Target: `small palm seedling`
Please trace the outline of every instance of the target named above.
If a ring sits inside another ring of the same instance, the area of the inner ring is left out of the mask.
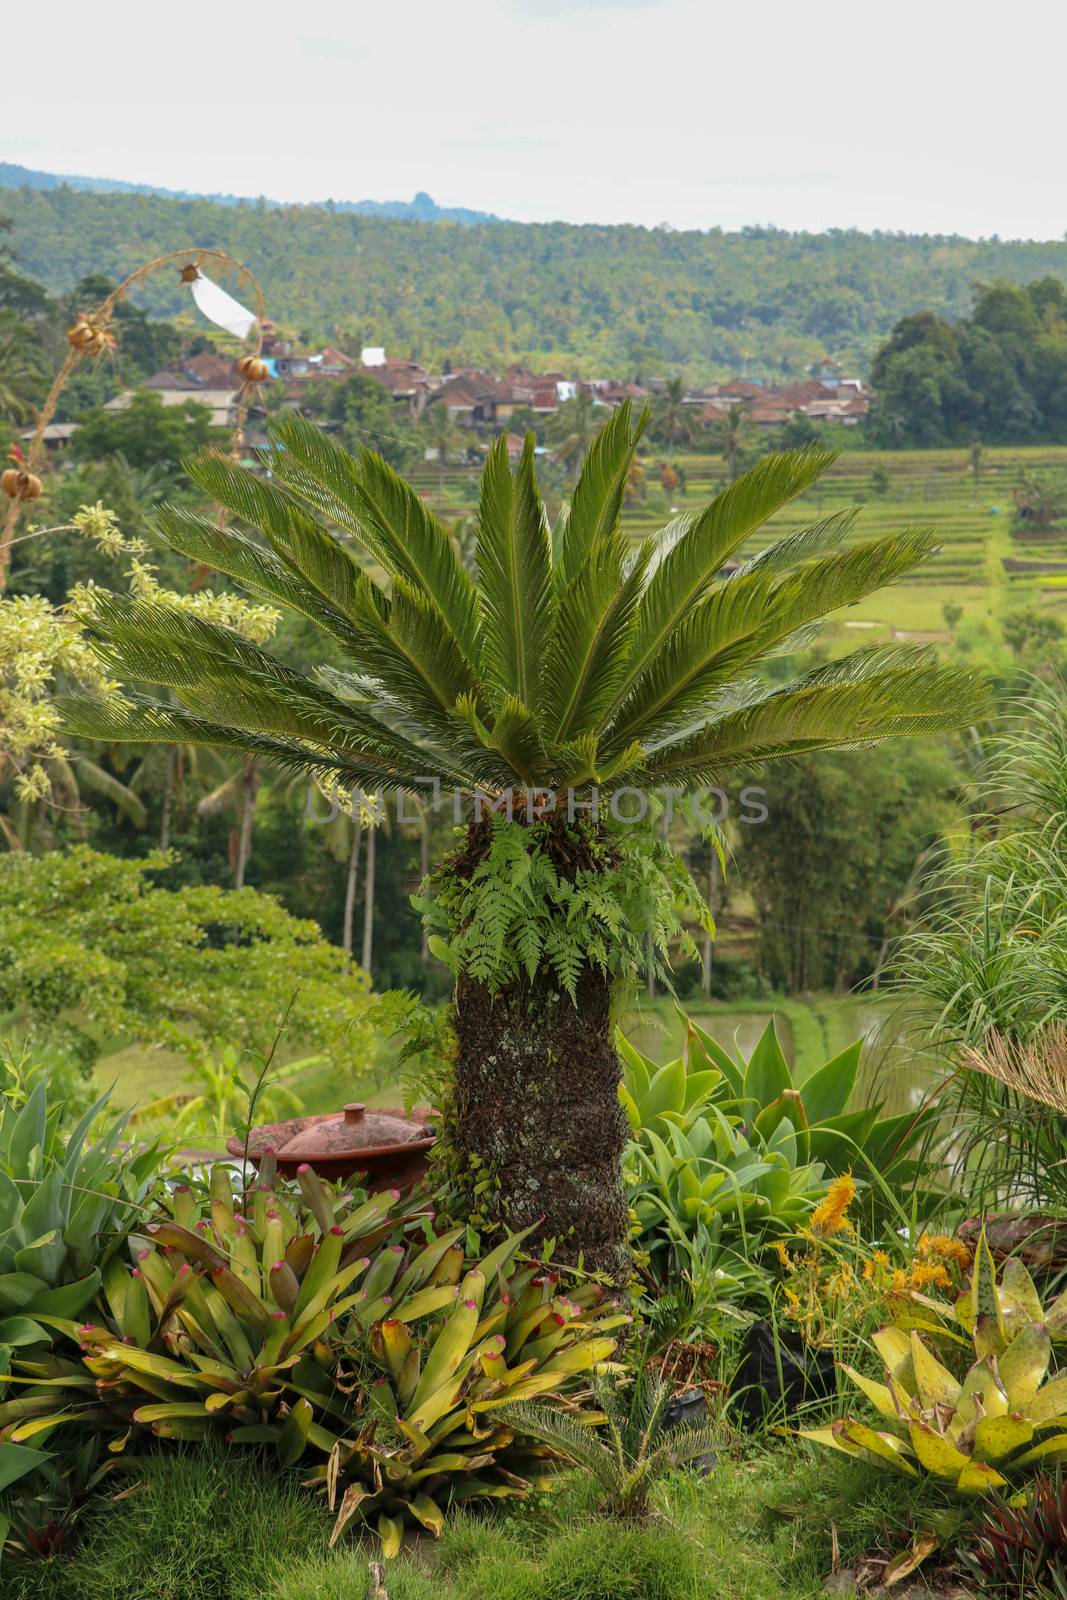
[[[627,1520],[642,1520],[649,1516],[653,1487],[669,1472],[714,1454],[716,1440],[710,1426],[663,1428],[670,1394],[661,1377],[642,1365],[630,1386],[608,1376],[593,1381],[593,1397],[598,1410],[585,1413],[545,1404],[516,1403],[502,1408],[501,1418],[509,1428],[546,1446],[593,1476],[603,1489],[606,1505],[612,1514]]]

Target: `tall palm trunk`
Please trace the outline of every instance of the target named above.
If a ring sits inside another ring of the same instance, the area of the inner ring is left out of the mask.
[[[346,966],[351,960],[353,945],[354,911],[358,879],[358,865],[362,831],[355,816],[352,825],[352,837],[349,855],[344,906],[342,946],[346,960]]]
[[[426,808],[420,804],[420,887],[429,875],[429,824]],[[423,964],[430,961],[429,934],[424,918],[422,924],[421,947],[420,954]]]
[[[170,745],[167,749],[167,755],[162,800],[162,812],[159,847],[164,850],[169,847],[175,784],[175,773],[177,758],[177,748]]]
[[[244,886],[247,866],[250,856],[253,823],[258,793],[262,778],[254,758],[247,766],[242,778],[239,814],[239,822],[235,868],[235,886],[238,890]]]
[[[496,993],[464,975],[458,980],[453,1018],[458,1046],[455,1064],[455,1146],[464,1169],[487,1173],[494,1187],[493,1211],[511,1229],[535,1228],[534,1241],[556,1239],[555,1258],[573,1264],[581,1253],[585,1268],[606,1272],[621,1289],[629,1279],[628,1210],[620,1165],[629,1127],[618,1096],[620,1066],[614,1043],[610,981],[590,967],[579,978],[576,1005],[542,978]]]
[[[372,970],[374,902],[375,890],[375,851],[376,829],[372,824],[367,831],[367,842],[365,872],[363,935],[362,944],[362,966],[369,976]]]

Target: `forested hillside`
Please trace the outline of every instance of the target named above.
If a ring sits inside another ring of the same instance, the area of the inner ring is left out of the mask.
[[[899,317],[924,309],[956,319],[971,310],[974,284],[999,279],[1024,282],[1050,274],[1067,281],[1067,242],[975,242],[958,238],[855,233],[795,234],[756,228],[737,234],[558,224],[496,223],[473,227],[370,218],[318,208],[237,207],[151,196],[6,189],[0,206],[16,224],[13,240],[22,268],[54,291],[68,290],[90,271],[117,278],[148,257],[192,243],[226,248],[253,268],[262,281],[271,315],[298,334],[379,343],[433,365],[447,355],[499,369],[511,361],[577,363],[585,375],[682,373],[706,379],[738,371],[769,377],[796,373],[827,354],[862,371]],[[157,289],[151,310],[174,313],[181,303]]]

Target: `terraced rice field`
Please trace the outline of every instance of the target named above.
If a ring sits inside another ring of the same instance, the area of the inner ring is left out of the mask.
[[[1005,570],[1004,559],[1067,565],[1067,528],[1041,540],[1022,540],[1012,534],[1013,494],[1022,470],[1067,468],[1067,447],[987,448],[976,487],[963,450],[842,453],[813,491],[792,504],[756,535],[743,552],[746,556],[808,521],[854,505],[862,506],[852,537],[863,539],[913,526],[931,526],[942,540],[939,555],[912,576],[850,608],[835,622],[838,633],[848,637],[862,632],[874,642],[891,638],[948,638],[943,606],[959,604],[970,618],[995,618],[1024,605],[1055,609],[1067,622],[1067,575]],[[655,455],[646,457],[646,499],[626,508],[625,525],[635,538],[656,530],[677,510],[696,510],[724,481],[724,465],[717,456],[692,454],[677,456],[687,481],[686,495],[668,498],[659,485]],[[415,473],[430,501],[447,518],[458,518],[473,512],[478,472],[473,468],[448,467],[442,494],[436,468],[429,466]],[[879,468],[888,476],[888,490],[879,494],[874,476]]]

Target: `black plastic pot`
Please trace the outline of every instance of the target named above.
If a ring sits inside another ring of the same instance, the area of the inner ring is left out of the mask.
[[[701,1389],[693,1388],[673,1397],[666,1402],[660,1417],[660,1431],[665,1433],[675,1428],[705,1426],[709,1420],[705,1395]],[[717,1457],[712,1451],[693,1460],[691,1467],[705,1476],[709,1476],[717,1464]]]
[[[810,1350],[795,1331],[760,1320],[751,1325],[743,1341],[740,1361],[731,1388],[733,1398],[732,1415],[746,1428],[755,1429],[770,1421],[781,1421],[796,1415],[801,1407],[814,1401],[829,1399],[835,1392],[835,1364],[832,1352]]]

